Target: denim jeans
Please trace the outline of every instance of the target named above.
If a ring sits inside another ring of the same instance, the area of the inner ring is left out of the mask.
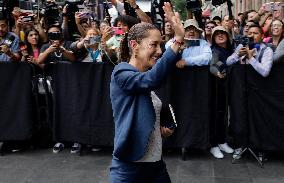
[[[161,160],[157,162],[126,162],[118,160],[113,159],[112,164],[110,168],[110,183],[164,183],[171,183],[171,181],[168,173],[166,167],[166,165],[163,160]]]

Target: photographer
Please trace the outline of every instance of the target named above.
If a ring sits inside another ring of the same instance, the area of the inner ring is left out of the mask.
[[[74,61],[77,59],[76,58],[71,50],[70,52],[69,49],[71,42],[69,41],[63,41],[62,33],[60,27],[54,25],[50,27],[49,28],[47,32],[48,32],[49,43],[43,45],[41,49],[41,52],[38,58],[38,64],[54,62],[63,61]]]
[[[106,51],[111,55],[114,53],[117,55],[117,59],[119,56],[119,50],[120,44],[123,38],[125,33],[128,32],[131,27],[136,24],[140,22],[139,19],[126,15],[122,15],[124,16],[119,16],[115,19],[114,23],[114,27],[113,30],[114,34],[111,38],[106,41],[105,39],[102,39],[102,44],[107,46],[104,46]]]
[[[80,55],[82,62],[101,62],[109,60],[112,61],[104,51],[105,50],[102,50],[100,42],[101,40],[101,34],[99,30],[95,28],[89,28],[87,30],[85,38],[80,41],[77,41],[71,44],[71,49],[76,53],[80,54]]]
[[[18,36],[11,32],[8,32],[8,20],[4,17],[2,13],[0,13],[0,61],[20,61],[21,58],[19,52],[19,40]]]
[[[246,38],[242,41],[240,41],[240,43],[233,54],[226,61],[227,65],[231,65],[237,62],[239,62],[242,64],[250,64],[258,73],[264,77],[268,76],[272,66],[273,60],[273,52],[271,48],[266,46],[266,44],[262,43],[263,35],[264,37],[262,29],[259,25],[252,25],[249,29],[248,38]]]
[[[186,47],[183,51],[182,55],[182,59],[175,64],[179,68],[183,68],[186,66],[192,66],[197,65],[195,66],[209,65],[210,61],[212,58],[212,52],[210,46],[205,40],[201,39],[201,35],[203,31],[198,25],[197,21],[193,19],[189,19],[184,22],[185,33],[185,39]]]
[[[12,14],[15,21],[15,26],[13,32],[18,35],[21,41],[24,41],[25,39],[25,34],[26,30],[29,30],[35,28],[39,33],[40,39],[44,42],[48,41],[47,40],[47,36],[40,22],[40,17],[39,17],[32,13],[23,13],[19,7],[14,7]]]

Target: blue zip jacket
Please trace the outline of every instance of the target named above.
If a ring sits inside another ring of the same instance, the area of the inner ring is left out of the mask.
[[[147,147],[149,137],[154,127],[155,119],[156,118],[153,105],[151,99],[150,92],[160,86],[160,85],[170,71],[175,65],[176,61],[180,58],[180,55],[174,53],[172,49],[168,48],[162,56],[152,68],[145,72],[141,72],[131,65],[129,63],[123,62],[117,65],[114,69],[112,73],[110,87],[110,95],[112,106],[115,125],[114,150],[113,155],[115,159],[127,161],[136,161],[142,158]]]

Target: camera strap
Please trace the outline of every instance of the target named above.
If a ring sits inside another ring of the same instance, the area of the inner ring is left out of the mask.
[[[263,56],[264,52],[267,47],[265,44],[265,48],[264,46],[260,51],[260,55],[259,53],[258,60],[260,64],[261,62],[261,60]]]
[[[100,50],[98,49],[94,52],[93,50],[89,49],[88,50],[89,54],[93,61],[94,62],[98,61],[96,60],[100,54]]]

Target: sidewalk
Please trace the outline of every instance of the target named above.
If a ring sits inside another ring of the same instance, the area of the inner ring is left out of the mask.
[[[111,149],[95,152],[85,151],[82,156],[74,155],[69,153],[70,149],[66,149],[58,154],[53,154],[51,149],[44,149],[40,150],[30,150],[22,152],[13,153],[0,156],[0,183],[108,183],[108,169],[111,159]],[[218,160],[211,157],[209,153],[203,152],[196,154],[187,154],[187,161],[182,161],[179,154],[176,152],[166,153],[164,158],[167,164],[168,169],[173,183],[279,183],[284,182],[284,167],[283,158],[274,158],[269,160],[264,166],[264,168],[260,168],[254,159],[250,158],[244,158],[237,164],[231,164],[231,156],[227,155],[223,160]]]

